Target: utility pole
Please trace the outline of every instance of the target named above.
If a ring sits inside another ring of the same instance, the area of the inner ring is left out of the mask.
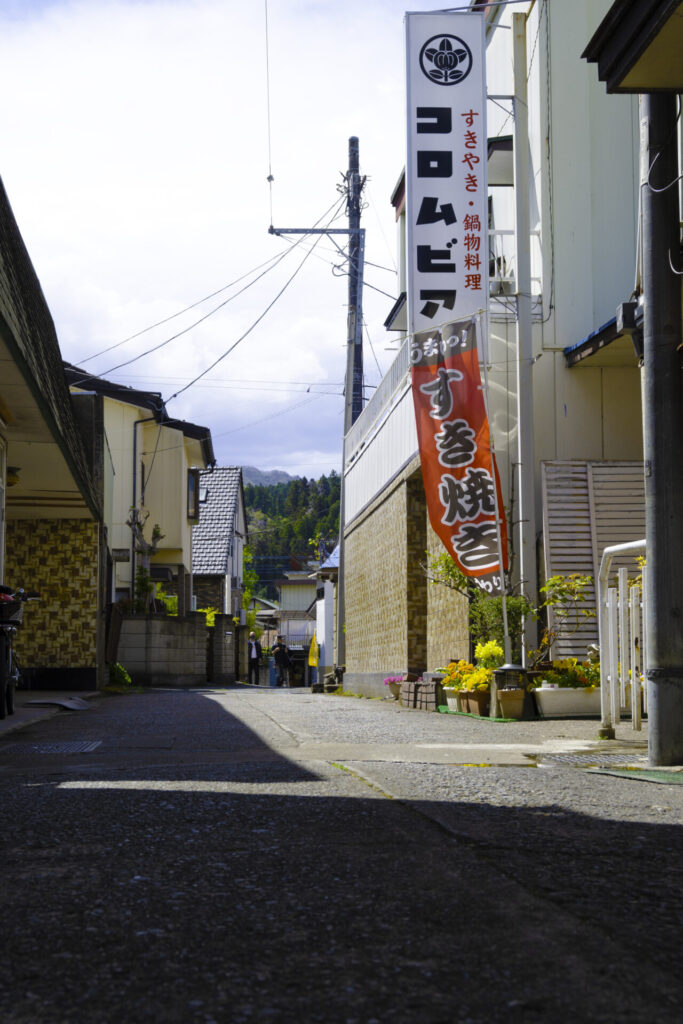
[[[349,238],[348,308],[347,323],[347,364],[345,382],[344,437],[342,443],[342,463],[340,500],[339,559],[337,590],[337,631],[336,640],[337,652],[336,663],[341,666],[345,663],[345,634],[344,629],[345,611],[344,588],[344,543],[346,436],[351,427],[360,414],[363,406],[362,299],[364,264],[365,230],[360,227],[361,197],[366,178],[359,175],[359,139],[353,136],[349,140],[348,158],[349,162],[344,185],[339,188],[347,197],[348,229],[338,228],[269,228],[269,233],[277,235],[296,234],[324,234],[331,237],[338,234],[347,234]]]
[[[644,311],[643,398],[647,573],[646,578],[647,621],[646,625],[649,738],[649,758],[652,765],[677,765],[683,763],[683,579],[683,531],[681,527],[681,505],[683,501],[680,448],[683,433],[683,352],[681,348],[681,283],[673,268],[680,249],[678,192],[674,184],[678,174],[676,116],[676,96],[672,93],[659,93],[641,96],[641,189]]]
[[[345,391],[346,398],[345,405],[344,434],[346,435],[362,410],[363,359],[362,340],[362,294],[364,247],[364,233],[360,231],[361,195],[365,180],[359,173],[359,142],[357,137],[350,137],[348,154],[349,166],[345,180],[346,186],[349,240],[348,318],[347,323],[347,365]]]
[[[340,485],[339,561],[337,582],[336,661],[338,666],[343,667],[346,661],[345,638],[345,543],[344,539],[345,513],[346,436],[362,410],[363,399],[362,300],[364,250],[364,230],[360,229],[361,195],[365,180],[359,176],[359,139],[352,136],[349,140],[349,164],[346,180],[347,207],[349,227],[349,266],[347,340],[347,365],[345,387],[344,437],[342,443],[342,468]]]

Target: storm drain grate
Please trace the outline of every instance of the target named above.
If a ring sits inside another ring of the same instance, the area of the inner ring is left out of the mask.
[[[607,767],[623,765],[636,765],[647,764],[647,757],[639,754],[615,753],[592,753],[588,751],[583,753],[565,754],[549,754],[539,757],[538,763],[542,765],[567,765],[581,767],[603,766]]]
[[[83,753],[91,752],[101,745],[102,741],[66,741],[64,742],[42,743],[14,743],[0,748],[0,753],[25,754],[60,754]]]

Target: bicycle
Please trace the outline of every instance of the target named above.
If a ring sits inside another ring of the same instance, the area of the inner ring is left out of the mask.
[[[18,658],[14,649],[14,639],[18,627],[22,624],[24,605],[27,601],[38,600],[40,596],[37,592],[26,591],[22,588],[14,589],[0,584],[0,720],[14,713],[15,688],[21,684],[21,672]]]

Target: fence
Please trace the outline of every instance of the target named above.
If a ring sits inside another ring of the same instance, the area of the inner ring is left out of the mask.
[[[606,547],[603,552],[598,582],[598,599],[601,679],[601,712],[603,733],[613,731],[613,726],[621,721],[621,711],[630,708],[633,729],[641,730],[641,698],[644,710],[647,710],[647,687],[644,682],[646,646],[644,640],[646,618],[644,577],[647,570],[643,569],[643,586],[629,584],[628,570],[623,567],[618,570],[618,587],[607,587],[612,560],[619,555],[645,553],[645,540]]]

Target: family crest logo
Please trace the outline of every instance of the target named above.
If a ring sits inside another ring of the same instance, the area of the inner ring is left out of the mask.
[[[430,38],[423,46],[420,52],[420,67],[426,77],[437,84],[449,86],[462,81],[468,76],[472,68],[473,60],[471,50],[462,39],[454,35],[442,34]]]

